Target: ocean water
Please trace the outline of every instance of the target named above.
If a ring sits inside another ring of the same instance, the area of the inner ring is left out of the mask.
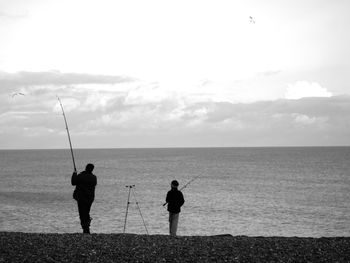
[[[168,214],[163,205],[171,180],[177,179],[182,187],[193,178],[198,177],[182,191],[186,201],[180,214],[178,235],[213,235],[224,234],[258,236],[350,236],[350,147],[295,147],[291,148],[197,148],[147,149],[79,149],[74,151],[78,170],[83,170],[87,162],[95,163],[94,172],[98,178],[95,201],[91,209],[92,223],[91,230],[95,233],[123,233],[129,187],[125,185],[135,185],[135,195],[131,194],[129,209],[126,224],[126,232],[142,234],[146,233],[136,202],[139,206],[149,234],[168,234]],[[71,198],[74,187],[69,184],[73,168],[69,150],[0,150],[0,165],[0,231],[46,232],[67,233],[81,232],[76,202]]]

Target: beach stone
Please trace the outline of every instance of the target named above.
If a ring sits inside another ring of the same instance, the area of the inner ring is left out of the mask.
[[[93,234],[88,236],[81,234],[44,234],[30,233],[0,232],[0,262],[350,262],[350,237],[309,238],[289,237],[272,237],[220,236],[180,236],[175,239],[165,235],[106,234]]]

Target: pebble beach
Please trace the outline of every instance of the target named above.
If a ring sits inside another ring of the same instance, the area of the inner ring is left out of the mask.
[[[71,234],[0,232],[0,262],[350,262],[350,237],[326,237],[322,238],[288,237],[256,237],[223,235],[213,236],[184,236],[172,237],[165,235],[110,234]]]

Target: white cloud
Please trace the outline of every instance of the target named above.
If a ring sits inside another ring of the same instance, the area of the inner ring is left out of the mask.
[[[297,82],[293,84],[289,84],[285,94],[285,98],[288,99],[298,99],[306,97],[331,97],[332,93],[327,90],[328,89],[322,87],[319,83],[316,82],[298,81]]]
[[[60,96],[66,113],[71,133],[77,147],[92,147],[92,141],[96,142],[94,146],[106,147],[157,146],[194,146],[193,141],[197,146],[214,145],[228,146],[241,145],[255,145],[310,144],[316,144],[319,135],[345,131],[346,119],[350,110],[348,97],[315,98],[331,94],[317,83],[299,82],[289,87],[290,96],[309,96],[314,98],[269,100],[257,102],[241,103],[254,95],[252,88],[242,92],[244,81],[225,82],[207,81],[188,91],[181,85],[179,89],[161,82],[123,81],[116,77],[94,76],[84,75],[84,82],[77,81],[74,75],[43,73],[42,76],[50,76],[44,81],[34,74],[21,74],[7,75],[11,80],[3,78],[2,83],[7,84],[7,90],[1,92],[4,103],[0,105],[0,122],[4,128],[2,132],[4,139],[0,139],[0,148],[17,147],[10,143],[14,133],[25,142],[28,133],[34,136],[24,144],[34,147],[61,147],[62,143],[57,141],[56,145],[47,144],[54,138],[66,139],[64,125],[56,95]],[[21,90],[25,96],[11,98],[10,93]],[[123,142],[112,138],[121,136],[125,138]],[[262,87],[257,93],[264,95],[265,91]],[[310,88],[306,93],[302,88]],[[235,94],[243,96],[238,99]],[[46,138],[42,143],[40,138]],[[54,75],[60,78],[55,80]],[[264,80],[262,76],[259,80]],[[288,139],[293,136],[293,140]]]
[[[74,98],[66,98],[61,100],[65,112],[70,112],[76,109],[81,105],[80,101]],[[61,106],[60,108],[59,102],[57,102],[54,107],[54,111],[56,112],[60,112],[61,110]]]
[[[329,119],[329,117],[327,116],[321,116],[317,117],[315,116],[311,116],[304,114],[293,113],[292,116],[293,119],[295,124],[301,126],[305,127],[308,126],[310,127],[313,126],[313,128],[325,128]]]
[[[325,136],[332,136],[333,140],[326,143],[347,144],[349,136],[346,127],[350,114],[349,97],[340,97],[269,101],[246,104],[225,102],[204,101],[196,103],[189,103],[182,97],[148,100],[149,98],[142,99],[136,104],[128,104],[125,100],[129,93],[120,94],[114,99],[103,100],[96,109],[87,107],[88,94],[76,96],[73,100],[70,96],[74,93],[61,98],[65,108],[71,134],[76,147],[138,147],[197,146],[212,146],[219,145],[223,146],[286,145],[315,145],[324,143]],[[0,142],[0,147],[5,148],[17,147],[12,142],[15,135],[21,141],[17,143],[34,147],[62,147],[66,142],[65,128],[57,100],[54,96],[47,105],[57,105],[53,113],[52,107],[46,106],[41,108],[43,114],[31,114],[39,111],[36,107],[40,99],[23,101],[9,105],[9,110],[0,115],[0,122],[3,127]],[[31,139],[27,141],[27,133],[31,133]],[[104,95],[102,91],[96,97]]]
[[[301,124],[309,125],[315,123],[317,119],[314,117],[310,117],[306,115],[302,114],[293,114],[294,120],[296,123]]]
[[[85,101],[81,110],[87,111],[87,112],[91,111],[95,111],[99,109],[101,109],[103,110],[114,97],[113,94],[108,93],[108,94],[102,92],[94,91],[90,91],[92,92],[88,92],[86,96],[87,96]]]
[[[0,71],[0,85],[6,88],[31,87],[29,86],[58,86],[67,85],[90,84],[111,84],[126,83],[135,81],[136,80],[125,76],[102,75],[94,74],[67,73],[63,73],[59,71],[41,71],[37,72],[29,71],[22,71],[14,73],[10,73],[2,71]]]
[[[129,90],[126,98],[125,99],[125,103],[128,105],[140,105],[154,103],[159,103],[166,99],[171,97],[172,93],[171,91],[167,91],[163,89],[157,84],[152,84],[148,85],[144,85],[136,87],[133,88]]]

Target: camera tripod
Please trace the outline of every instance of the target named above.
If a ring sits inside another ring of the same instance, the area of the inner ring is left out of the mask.
[[[143,217],[142,214],[141,210],[138,203],[134,189],[135,187],[135,185],[128,185],[125,187],[129,188],[127,204],[126,209],[126,211],[124,225],[123,233],[125,233],[127,220],[128,211],[130,202],[130,195],[131,191],[132,191],[135,201],[136,204],[138,209],[144,226],[146,231],[147,235],[149,234]]]

